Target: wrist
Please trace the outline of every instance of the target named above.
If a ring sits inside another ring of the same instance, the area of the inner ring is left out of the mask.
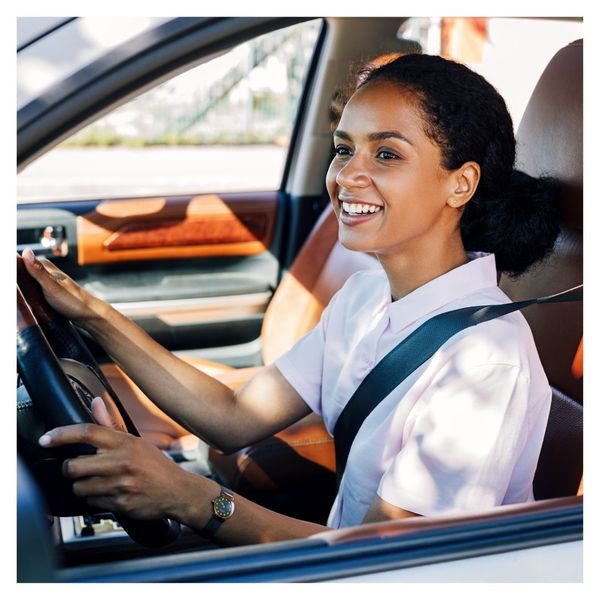
[[[196,474],[183,471],[183,483],[181,487],[181,492],[173,499],[173,503],[166,511],[168,516],[197,530],[202,530],[213,515],[212,500],[219,494],[221,487],[217,482],[202,476]]]
[[[91,295],[87,303],[88,309],[85,315],[75,320],[76,324],[91,333],[96,334],[101,333],[105,328],[104,324],[108,322],[113,322],[115,314],[120,314],[108,303]]]

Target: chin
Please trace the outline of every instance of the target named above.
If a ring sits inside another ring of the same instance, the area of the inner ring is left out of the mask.
[[[362,236],[345,232],[340,228],[338,235],[338,239],[341,245],[347,250],[359,252],[367,252],[371,253],[375,252],[375,248]]]

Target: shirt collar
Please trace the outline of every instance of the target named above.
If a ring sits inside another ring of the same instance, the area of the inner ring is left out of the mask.
[[[468,253],[469,262],[454,269],[428,282],[397,301],[391,302],[391,294],[388,282],[387,293],[390,323],[394,332],[398,332],[418,319],[427,315],[454,301],[483,289],[497,286],[497,276],[495,258],[493,254],[477,252]]]

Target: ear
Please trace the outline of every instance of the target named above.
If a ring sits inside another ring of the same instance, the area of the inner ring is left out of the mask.
[[[479,164],[473,161],[469,161],[453,172],[451,178],[451,191],[446,204],[453,208],[460,208],[464,207],[474,194],[477,188],[480,178],[481,170]]]

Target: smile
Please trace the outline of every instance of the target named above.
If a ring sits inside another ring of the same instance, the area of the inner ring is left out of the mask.
[[[350,215],[361,215],[367,213],[376,213],[382,210],[382,207],[368,204],[356,203],[341,202],[341,204],[343,211]]]

